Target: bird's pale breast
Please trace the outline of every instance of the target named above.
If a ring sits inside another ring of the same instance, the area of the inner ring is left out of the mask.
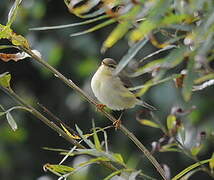
[[[93,77],[91,82],[91,86],[94,93],[97,98],[101,103],[106,105],[109,108],[115,110],[121,110],[134,107],[138,102],[136,101],[138,101],[133,93],[132,93],[126,88],[123,85],[119,78],[120,77],[115,77],[110,74],[106,73],[101,70],[98,70]]]

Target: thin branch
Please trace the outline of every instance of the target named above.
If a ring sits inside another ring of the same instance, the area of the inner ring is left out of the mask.
[[[77,93],[91,104],[95,106],[97,106],[97,102],[89,96],[80,88],[75,84],[72,80],[68,79],[58,71],[41,58],[39,57],[31,51],[31,50],[24,47],[18,47],[22,50],[27,53],[38,62],[44,66],[48,69],[58,78],[68,86],[76,91]],[[125,126],[121,125],[119,129],[138,147],[145,155],[148,159],[151,162],[162,177],[165,180],[167,180],[165,173],[162,167],[161,166],[149,151],[136,137],[133,133],[128,130]],[[100,112],[111,121],[114,122],[117,120],[110,114],[103,109],[100,109]]]
[[[11,88],[5,88],[1,86],[0,85],[0,89],[1,89],[13,99],[21,105],[24,107],[21,109],[25,109],[26,110],[39,119],[48,126],[56,132],[62,137],[69,142],[75,146],[81,149],[85,149],[87,148],[79,143],[79,142],[72,138],[67,134],[59,127],[54,123],[41,114],[41,113],[31,106],[22,100],[22,98],[17,95]],[[100,161],[100,165],[101,164],[109,169],[114,170],[112,171],[116,171],[119,170],[115,167],[109,162]]]

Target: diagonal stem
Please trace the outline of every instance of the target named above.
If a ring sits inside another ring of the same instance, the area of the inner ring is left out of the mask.
[[[33,107],[28,104],[24,101],[23,101],[21,97],[20,97],[10,88],[5,88],[1,86],[0,85],[0,89],[1,89],[12,98],[21,105],[24,107],[22,108],[26,108],[26,110],[39,119],[48,126],[56,132],[62,137],[70,143],[77,147],[81,149],[86,149],[85,146],[81,145],[79,142],[72,138],[67,134],[59,127],[54,123],[48,119],[46,117]],[[100,161],[100,165],[101,164],[107,168],[113,170],[113,171],[117,171],[118,169],[109,162]]]
[[[68,86],[76,91],[77,93],[91,104],[97,106],[97,102],[89,96],[80,88],[71,80],[67,78],[54,68],[41,58],[34,54],[31,50],[24,47],[18,47],[22,50],[28,54],[38,62],[44,66],[48,69],[58,78],[62,81]],[[125,126],[122,125],[118,128],[122,131],[144,154],[153,165],[162,177],[165,180],[167,180],[164,170],[151,153],[147,149],[136,137],[133,133],[128,130]],[[111,121],[114,122],[117,120],[111,115],[103,109],[100,109],[101,113]]]

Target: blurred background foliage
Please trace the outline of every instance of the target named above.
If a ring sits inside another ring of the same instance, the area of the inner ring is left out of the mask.
[[[32,48],[40,51],[43,57],[50,64],[76,83],[91,95],[90,84],[90,79],[101,61],[105,57],[110,57],[118,61],[126,54],[129,47],[127,41],[128,37],[121,40],[102,55],[100,51],[104,41],[115,25],[108,26],[95,32],[76,37],[70,37],[70,34],[83,31],[97,24],[80,26],[64,29],[48,31],[29,31],[29,28],[35,27],[75,23],[84,20],[71,14],[63,2],[50,0],[45,1],[39,0],[23,0],[15,22],[12,26],[16,33],[24,35],[30,42]],[[63,148],[66,149],[72,148],[62,138],[27,113],[20,111],[12,112],[19,127],[17,131],[13,132],[3,117],[0,117],[0,179],[12,179],[23,180],[36,179],[41,180],[57,178],[48,173],[44,172],[42,168],[45,163],[58,163],[63,157],[54,152],[44,150],[43,147]],[[96,126],[104,127],[110,124],[108,120],[95,112],[94,108],[87,103],[49,72],[31,59],[27,58],[26,60],[15,62],[11,61],[7,63],[0,61],[0,74],[6,72],[10,72],[12,76],[12,88],[22,97],[34,106],[38,106],[38,102],[46,107],[66,123],[73,128],[76,123],[85,132],[89,132],[92,126],[91,121],[95,119]],[[182,95],[181,90],[176,87],[173,81],[171,81],[153,87],[142,97],[159,109],[155,114],[163,124],[166,124],[166,120],[171,111],[172,107],[178,106],[184,109],[191,109],[193,105],[197,108],[182,119],[186,132],[186,143],[189,147],[200,142],[201,134],[205,134],[203,141],[203,147],[199,154],[199,159],[207,159],[211,157],[214,147],[213,126],[214,128],[214,115],[213,111],[214,101],[213,93],[214,87],[212,86],[193,94],[192,98],[188,103],[184,102]],[[151,165],[128,139],[119,132],[112,129],[107,130],[110,149],[116,153],[122,154],[126,162],[132,167],[141,168],[152,175],[153,170]],[[138,108],[127,111],[122,122],[150,149],[152,148],[152,142],[157,142],[164,134],[157,129],[144,126],[137,122],[135,117],[140,108]],[[167,164],[170,168],[172,173],[175,174],[194,162],[182,154],[177,152],[163,152],[155,154],[161,163]],[[100,179],[108,175],[109,171],[101,167],[95,165],[88,168],[84,169],[84,173],[77,174],[70,179],[86,180],[93,179],[93,180]],[[8,11],[14,1],[1,0],[0,7],[0,21],[3,25],[6,23]],[[147,43],[143,50],[138,53],[135,59],[140,59],[153,52],[158,49],[151,43]],[[15,104],[9,97],[0,91],[0,103],[6,110]],[[211,179],[206,173],[198,172],[189,179],[202,179]],[[71,158],[68,164],[74,164],[81,161],[85,161],[88,157],[82,156],[75,158]],[[145,75],[135,78],[134,83],[139,84],[148,80],[148,76]],[[168,50],[155,56],[155,60],[168,54]],[[4,44],[9,43],[5,40],[1,40],[0,44]],[[170,70],[175,73],[181,68]],[[0,52],[10,52],[7,49]],[[163,38],[159,33],[158,38]],[[135,60],[131,61],[135,65]]]

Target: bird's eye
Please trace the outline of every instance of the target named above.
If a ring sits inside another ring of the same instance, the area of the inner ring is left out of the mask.
[[[115,68],[115,65],[111,64],[107,65],[111,68]]]

